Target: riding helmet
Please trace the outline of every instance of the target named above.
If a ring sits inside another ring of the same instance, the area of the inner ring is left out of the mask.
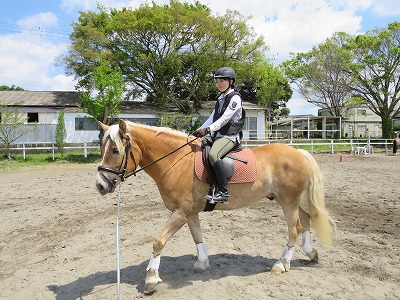
[[[232,79],[234,83],[235,81],[236,83],[236,74],[234,70],[232,68],[228,67],[221,67],[223,68],[219,68],[214,74],[214,78],[223,78]]]

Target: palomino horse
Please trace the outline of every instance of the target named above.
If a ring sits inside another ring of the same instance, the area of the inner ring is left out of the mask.
[[[393,141],[393,154],[397,156],[397,152],[400,148],[400,136],[399,138],[395,138]]]
[[[188,140],[188,136],[180,132],[165,128],[155,127],[119,120],[119,124],[110,126],[100,124],[106,132],[102,149],[103,157],[96,176],[96,186],[101,195],[114,192],[117,184],[137,171],[139,165],[156,183],[166,208],[173,213],[154,241],[152,253],[148,265],[144,293],[151,293],[161,281],[159,275],[160,255],[166,243],[184,224],[188,224],[191,234],[196,246],[198,256],[194,266],[195,270],[202,271],[210,266],[198,215],[205,207],[206,203],[204,197],[208,191],[208,185],[197,178],[194,171],[194,165],[196,142]],[[325,207],[324,196],[324,180],[316,161],[308,152],[280,144],[271,144],[252,149],[256,157],[257,179],[253,182],[231,184],[229,188],[230,193],[229,204],[217,204],[215,210],[229,210],[244,207],[264,198],[273,199],[281,205],[288,228],[288,243],[284,247],[281,258],[273,265],[271,272],[282,273],[288,271],[298,235],[302,234],[302,248],[312,261],[318,261],[317,251],[311,246],[310,226],[311,220],[321,245],[331,245],[331,235],[334,224]],[[308,213],[300,207],[302,199],[307,206]],[[165,156],[168,152],[173,154]]]

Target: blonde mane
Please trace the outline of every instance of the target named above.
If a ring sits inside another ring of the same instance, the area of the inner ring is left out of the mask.
[[[147,125],[139,123],[137,123],[129,121],[125,121],[127,125],[143,128],[153,131],[155,134],[157,136],[164,133],[180,137],[188,137],[186,136],[188,135],[183,132],[169,128],[165,127],[160,127]],[[111,125],[107,131],[105,133],[103,139],[103,144],[106,143],[108,138],[110,138],[115,143],[118,150],[121,155],[125,155],[125,148],[119,134],[119,126],[120,125],[116,124],[115,125]],[[134,133],[130,132],[131,135],[134,135]]]

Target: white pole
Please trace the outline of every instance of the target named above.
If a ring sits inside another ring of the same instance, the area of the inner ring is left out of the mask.
[[[117,209],[116,228],[116,248],[117,268],[117,299],[120,300],[120,247],[119,242],[120,244],[119,231],[119,225],[120,205],[120,199],[121,191],[119,186],[118,195]]]
[[[87,144],[85,141],[84,146],[84,157],[87,158]]]

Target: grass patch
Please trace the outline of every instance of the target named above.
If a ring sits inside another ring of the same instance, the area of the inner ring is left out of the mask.
[[[60,154],[56,153],[53,160],[52,153],[27,154],[24,161],[22,154],[12,154],[10,159],[8,159],[7,155],[1,154],[0,157],[0,170],[14,170],[25,167],[40,166],[55,164],[72,164],[70,163],[82,164],[100,162],[101,158],[100,152],[88,152],[86,159],[82,152],[68,152],[64,154],[64,158]]]

